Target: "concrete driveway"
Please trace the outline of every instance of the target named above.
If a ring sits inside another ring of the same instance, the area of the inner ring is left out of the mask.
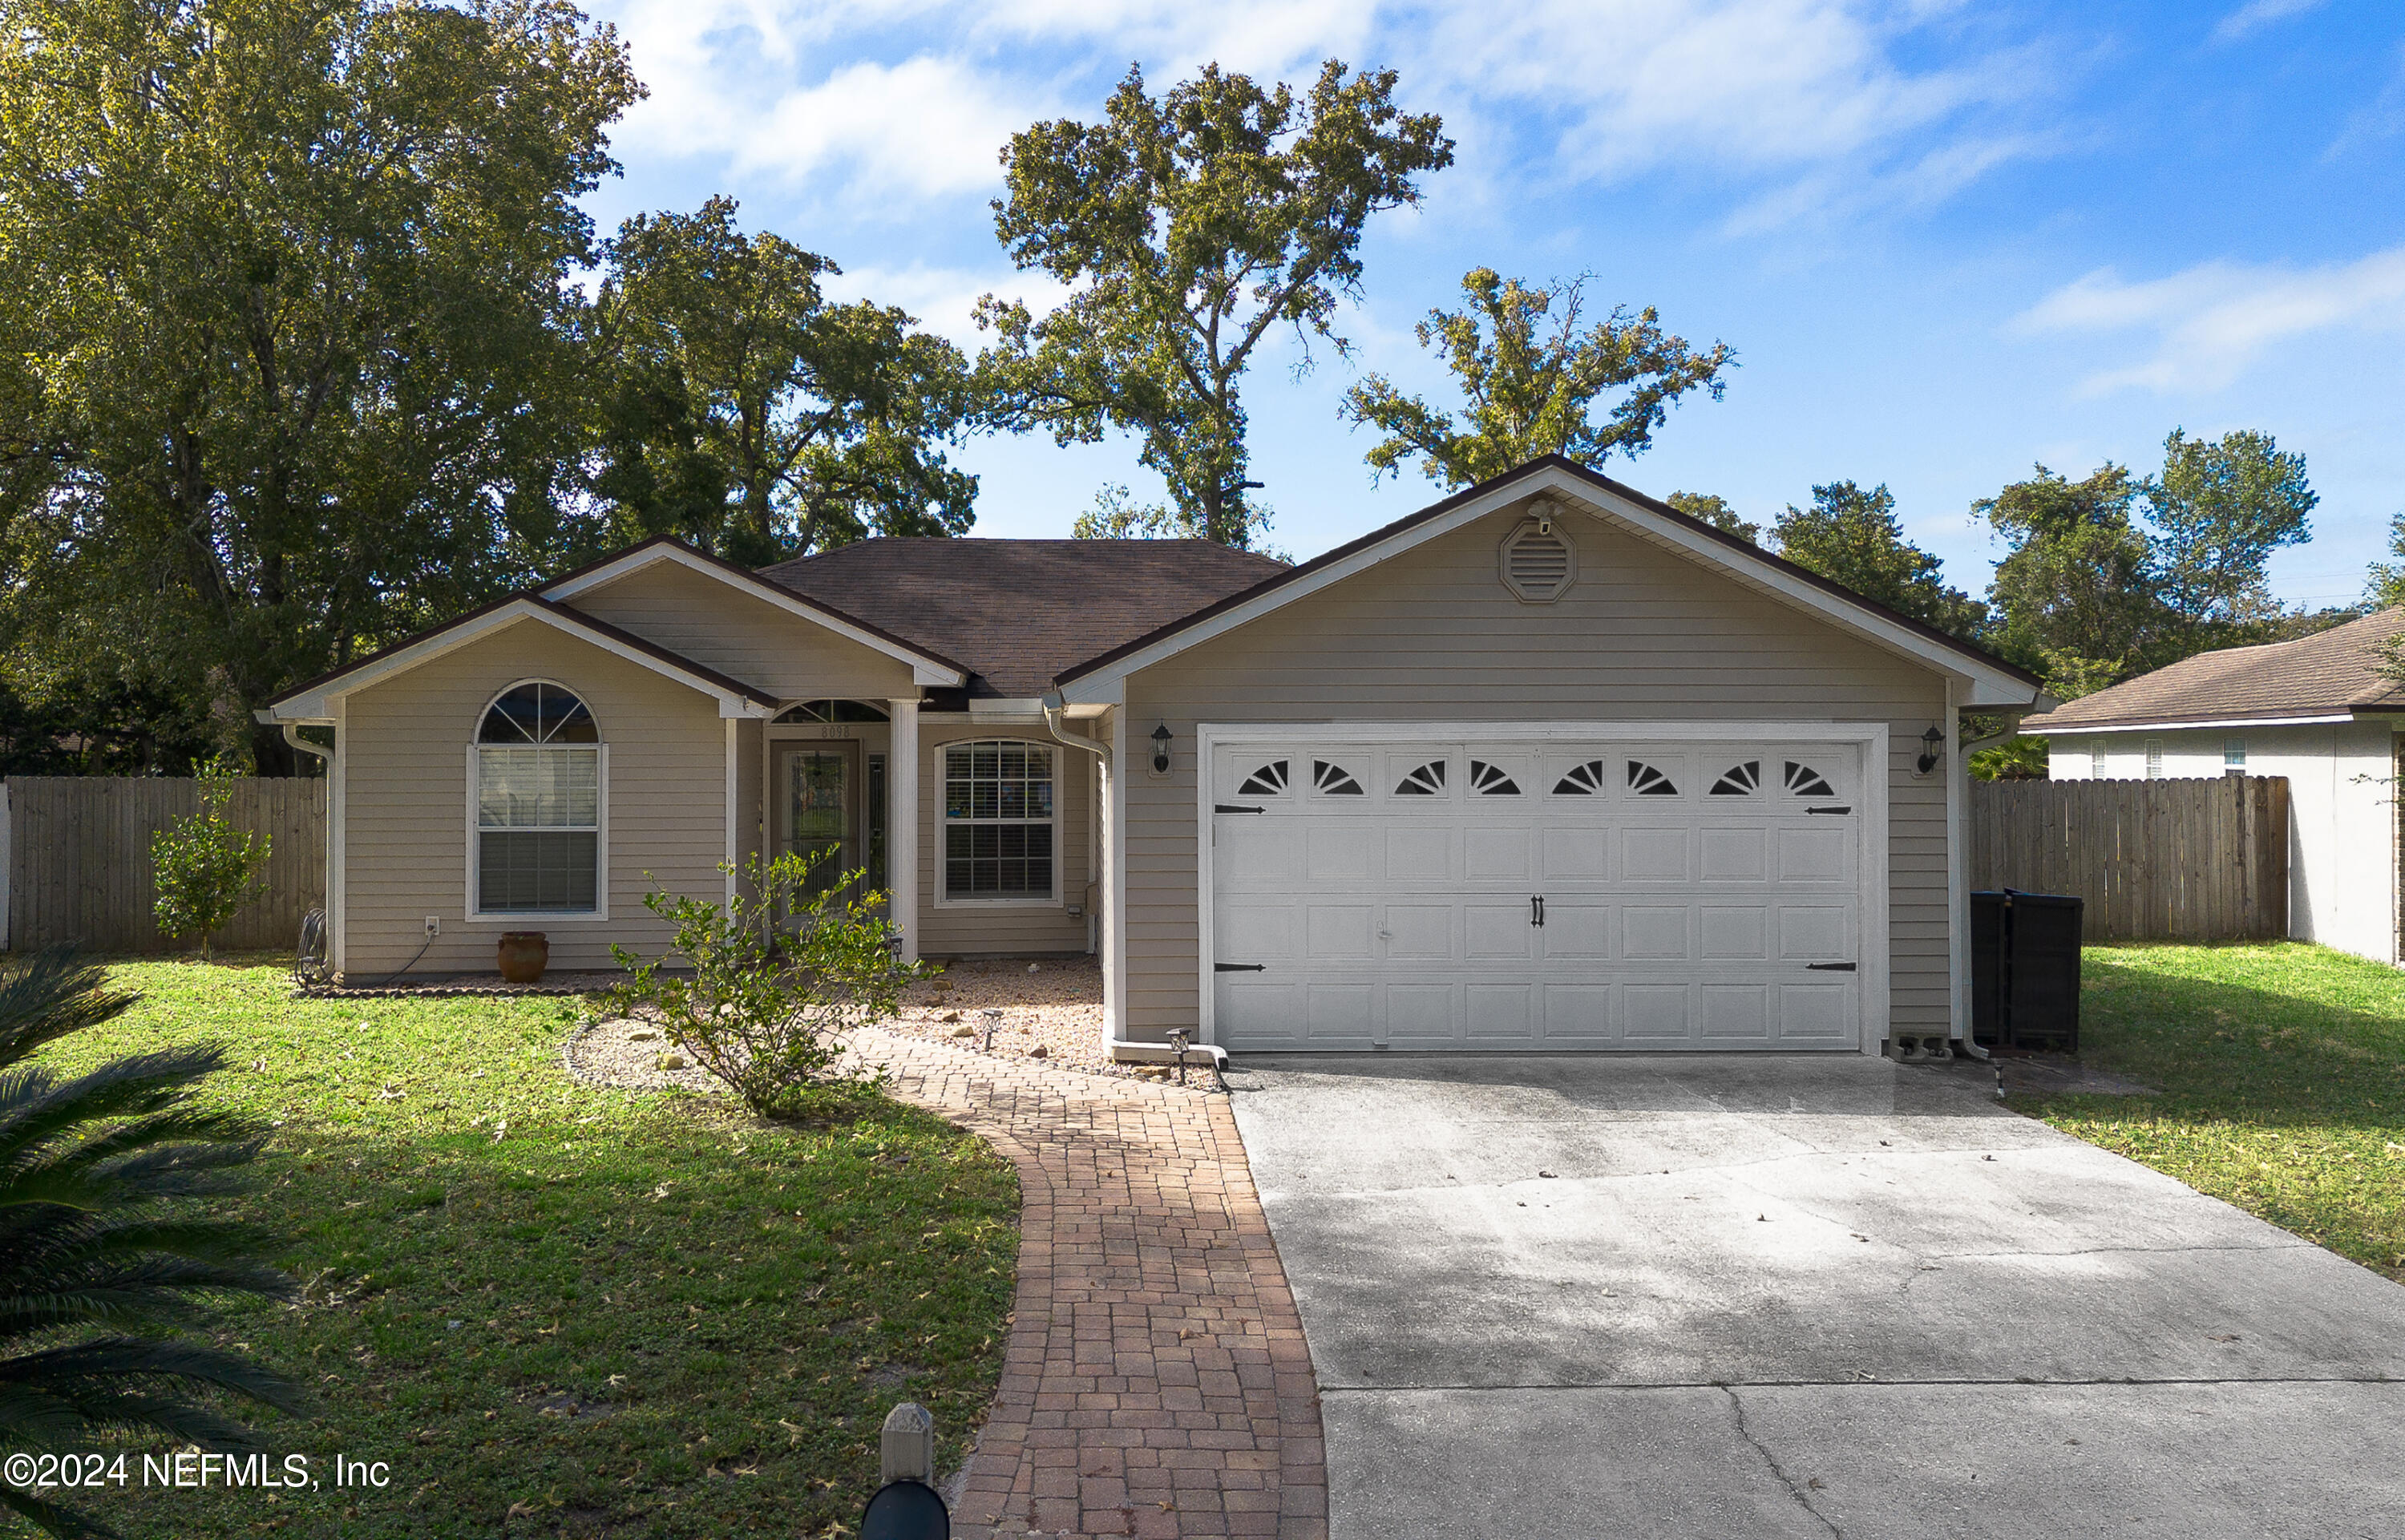
[[[1863,1057],[1501,1057],[1258,1058],[1231,1075],[1234,1110],[1306,1331],[1323,1398],[1333,1540],[1640,1537],[2233,1536],[2363,1537],[2405,1535],[2405,1289],[2158,1174],[1997,1108],[1985,1070],[1906,1067]]]

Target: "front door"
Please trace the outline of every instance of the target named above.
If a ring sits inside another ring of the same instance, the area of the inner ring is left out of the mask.
[[[808,890],[813,895],[828,893],[839,885],[841,875],[861,868],[857,744],[848,742],[823,742],[786,747],[780,752],[781,851],[804,855],[823,852]]]

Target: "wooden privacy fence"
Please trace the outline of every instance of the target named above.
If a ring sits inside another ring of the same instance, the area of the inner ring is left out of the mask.
[[[2085,898],[2083,940],[2089,941],[2157,940],[2202,940],[2285,938],[2288,925],[2289,798],[2285,778],[2231,776],[2215,780],[1973,782],[1968,807],[1969,879],[1973,889],[2075,895]]]
[[[27,777],[0,783],[6,805],[5,902],[5,937],[9,950],[28,950],[65,940],[111,953],[165,952],[191,941],[161,938],[155,925],[151,833],[200,810],[196,780],[134,777]],[[221,949],[291,949],[304,911],[324,902],[326,857],[326,783],[321,779],[244,779],[235,782],[226,816],[272,841],[265,895],[241,911],[211,942]]]

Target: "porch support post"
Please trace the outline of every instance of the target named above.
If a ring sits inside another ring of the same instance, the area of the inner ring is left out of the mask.
[[[890,737],[888,759],[887,867],[890,917],[902,926],[901,957],[915,963],[920,957],[919,840],[921,828],[919,699],[890,699]]]

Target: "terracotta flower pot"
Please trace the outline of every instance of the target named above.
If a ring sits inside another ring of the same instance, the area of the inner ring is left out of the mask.
[[[498,967],[502,979],[507,982],[522,984],[533,983],[541,979],[548,964],[547,934],[537,931],[504,932],[498,941]]]

